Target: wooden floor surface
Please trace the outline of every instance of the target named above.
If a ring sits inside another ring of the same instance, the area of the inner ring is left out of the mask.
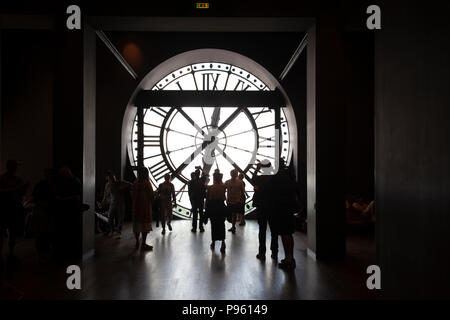
[[[204,233],[191,233],[190,221],[178,220],[173,222],[173,231],[161,236],[161,228],[154,228],[146,242],[154,246],[153,252],[142,252],[134,250],[134,239],[129,224],[125,228],[121,241],[98,234],[96,240],[96,255],[83,263],[83,287],[77,298],[82,299],[211,299],[364,299],[371,299],[375,296],[366,287],[366,267],[373,262],[374,254],[373,240],[352,238],[348,246],[353,252],[349,252],[345,261],[329,262],[316,262],[308,256],[306,250],[305,235],[297,232],[294,236],[295,240],[295,257],[298,267],[293,271],[284,271],[278,268],[276,262],[271,259],[269,250],[266,261],[262,262],[255,258],[258,251],[258,226],[256,221],[248,221],[246,226],[238,227],[235,236],[227,231],[226,254],[222,255],[219,250],[220,243],[216,243],[216,248],[213,252],[209,246],[211,237],[209,223]],[[280,250],[279,259],[285,256],[279,239]],[[268,232],[267,243],[268,247],[270,237]]]

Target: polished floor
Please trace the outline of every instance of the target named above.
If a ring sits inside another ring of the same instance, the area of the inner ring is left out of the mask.
[[[161,228],[154,228],[146,242],[154,246],[153,251],[143,252],[134,250],[134,239],[128,224],[124,231],[122,239],[118,240],[97,234],[95,255],[83,263],[83,288],[76,297],[82,299],[185,299],[189,300],[206,299],[373,299],[375,295],[366,288],[366,269],[373,261],[375,255],[373,238],[353,236],[348,238],[348,255],[344,261],[330,262],[317,262],[310,258],[307,254],[304,234],[297,232],[295,236],[295,257],[298,267],[293,271],[282,271],[267,253],[267,260],[263,262],[256,259],[258,244],[258,226],[256,221],[248,221],[246,226],[238,228],[235,235],[227,232],[227,248],[225,256],[220,253],[218,242],[214,251],[210,249],[210,230],[208,224],[204,233],[190,233],[190,221],[178,220],[173,222],[173,231],[161,236]],[[283,252],[281,248],[279,258],[284,257]]]
[[[0,301],[5,300],[67,300],[76,299],[76,292],[67,289],[66,282],[67,277],[66,270],[66,264],[48,263],[39,263],[36,252],[34,239],[19,238],[17,244],[15,252],[16,256],[20,259],[20,263],[9,264],[5,258],[0,263]],[[6,253],[5,243],[3,253]]]

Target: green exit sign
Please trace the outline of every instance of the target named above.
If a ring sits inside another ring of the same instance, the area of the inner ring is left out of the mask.
[[[196,8],[199,9],[208,9],[209,7],[209,3],[196,3]]]

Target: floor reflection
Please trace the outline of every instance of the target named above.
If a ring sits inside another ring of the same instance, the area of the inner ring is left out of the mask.
[[[220,242],[216,243],[215,250],[211,250],[209,246],[211,239],[209,223],[204,233],[190,233],[190,221],[178,220],[173,222],[173,231],[162,235],[160,228],[154,227],[147,240],[148,244],[153,245],[153,251],[142,252],[134,250],[134,238],[129,225],[125,228],[122,239],[117,240],[98,235],[96,239],[96,255],[85,263],[84,270],[87,281],[80,298],[87,299],[225,299],[316,299],[327,298],[331,295],[335,298],[372,298],[358,283],[365,280],[355,278],[355,270],[364,266],[344,266],[340,263],[322,264],[311,259],[306,253],[305,236],[295,233],[295,257],[298,267],[292,271],[285,271],[278,268],[277,261],[271,259],[269,251],[265,261],[256,260],[258,248],[258,224],[254,221],[249,221],[244,227],[239,227],[235,235],[227,231],[226,238],[227,249],[225,254],[220,253]],[[281,241],[279,259],[284,258]],[[268,233],[267,241],[271,240]]]

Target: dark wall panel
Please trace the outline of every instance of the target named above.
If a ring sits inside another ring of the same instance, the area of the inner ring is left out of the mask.
[[[31,184],[32,186],[43,177],[43,169],[52,167],[52,144],[53,78],[52,34],[48,31],[2,31],[2,117],[1,131],[2,164],[1,171],[3,171],[5,162],[9,159],[17,159],[21,164],[18,174]]]
[[[376,171],[377,251],[382,274],[382,289],[380,293],[383,297],[449,297],[450,275],[450,232],[450,93],[448,83],[450,76],[450,30],[447,16],[450,6],[440,8],[426,4],[419,5],[404,1],[394,4],[387,1],[381,5],[383,11],[382,30],[376,32],[375,57],[376,67],[375,116],[376,144],[375,157]]]
[[[368,201],[374,200],[374,123],[373,119],[374,113],[374,62],[373,58],[374,42],[373,32],[367,31],[362,32],[346,32],[344,37],[345,53],[345,61],[343,79],[345,79],[345,102],[346,106],[345,111],[345,136],[346,148],[345,157],[346,185],[345,190],[347,194],[361,195]]]
[[[343,26],[336,11],[331,10],[322,14],[317,20],[316,35],[316,108],[315,115],[316,137],[316,256],[320,259],[341,258],[345,256],[345,209],[343,204],[345,181],[345,101],[344,82],[342,78],[344,70]]]
[[[58,18],[56,24],[58,26],[55,31],[55,40],[54,61],[55,65],[54,98],[53,128],[54,136],[54,166],[66,165],[70,167],[75,175],[81,179],[82,175],[83,137],[83,51],[82,32],[77,30],[73,31],[68,30],[65,26],[65,18],[63,16]]]

